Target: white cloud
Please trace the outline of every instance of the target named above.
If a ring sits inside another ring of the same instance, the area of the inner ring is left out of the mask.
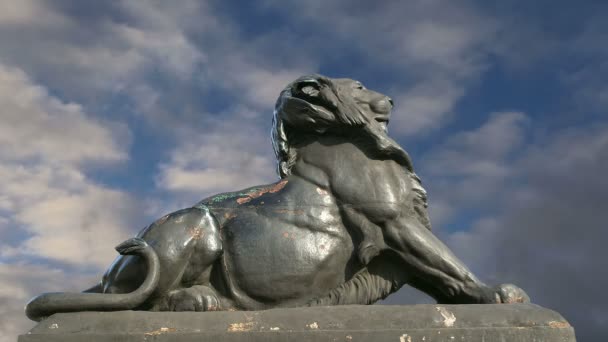
[[[456,84],[446,79],[429,79],[421,82],[402,93],[394,97],[396,105],[395,111],[392,115],[390,126],[391,134],[396,132],[398,136],[419,136],[443,125],[450,114],[457,100],[463,96],[465,91],[464,86]]]
[[[458,133],[446,139],[447,140],[428,154],[423,161],[427,170],[434,174],[454,175],[455,174],[484,177],[500,177],[505,175],[510,167],[506,162],[505,158],[519,147],[524,141],[524,126],[528,119],[525,114],[518,112],[499,112],[491,114],[487,122],[474,130]]]
[[[448,122],[454,107],[470,87],[489,66],[489,54],[493,49],[496,36],[501,29],[499,22],[467,1],[444,2],[434,1],[413,1],[394,3],[389,6],[371,6],[338,1],[328,2],[311,1],[286,4],[278,1],[267,1],[268,5],[284,11],[292,20],[316,28],[325,37],[308,49],[316,49],[322,55],[327,52],[339,53],[332,48],[334,39],[359,51],[364,58],[374,65],[393,70],[403,76],[403,80],[392,85],[391,95],[396,101],[396,111],[391,124],[391,132],[400,136],[422,136]],[[330,55],[326,58],[340,58]]]
[[[441,228],[446,223],[457,213],[474,208],[485,207],[502,197],[501,190],[519,172],[513,164],[514,155],[523,145],[525,141],[526,127],[529,121],[526,115],[520,112],[497,112],[490,114],[487,122],[476,128],[468,131],[460,132],[448,137],[426,154],[420,162],[420,174],[424,175],[425,185],[429,191],[431,217],[435,227]]]
[[[233,191],[252,186],[271,182],[276,180],[275,165],[269,133],[261,131],[255,121],[246,118],[247,112],[244,117],[222,120],[209,120],[204,132],[184,141],[176,146],[171,153],[169,160],[161,165],[157,183],[160,188],[177,193],[196,194],[196,199],[219,192]]]
[[[13,210],[9,213],[14,228],[19,228],[30,236],[18,244],[16,252],[21,256],[38,256],[84,267],[94,267],[100,270],[106,267],[117,254],[112,247],[134,233],[131,217],[136,216],[137,208],[130,196],[120,191],[105,188],[92,182],[73,170],[49,167],[40,167],[24,168],[20,166],[2,166],[0,173],[12,175],[1,182]],[[66,176],[66,171],[72,173]]]
[[[205,62],[205,54],[194,45],[180,26],[184,20],[177,17],[176,8],[187,9],[181,6],[165,5],[161,3],[119,2],[112,5],[95,7],[97,13],[85,19],[62,12],[47,3],[29,0],[10,5],[6,21],[0,14],[0,24],[4,28],[0,34],[0,41],[4,47],[0,53],[3,62],[26,70],[36,78],[72,99],[89,101],[103,95],[129,91],[131,86],[141,83],[147,70],[159,70],[181,79],[191,79],[197,66]],[[40,27],[39,22],[50,16],[55,19],[49,21],[48,27]],[[130,21],[120,20],[109,13],[119,13]],[[202,14],[194,11],[190,17]],[[83,7],[83,12],[90,10]]]
[[[253,65],[245,61],[232,59],[234,60],[227,61],[223,69],[227,68],[233,71],[232,73],[215,75],[229,91],[244,97],[238,99],[239,103],[257,108],[272,109],[277,99],[279,94],[284,88],[288,84],[304,74],[307,74],[306,68],[296,69],[274,69],[268,66],[267,68]],[[270,109],[267,114],[270,121],[271,115]],[[244,55],[236,56],[241,59],[246,58]]]
[[[115,125],[110,129],[85,114],[81,106],[74,103],[65,103],[49,95],[46,89],[32,83],[23,71],[13,68],[9,68],[0,64],[0,103],[2,107],[0,131],[0,156],[5,160],[14,160],[41,159],[50,163],[72,163],[84,161],[115,161],[127,159],[126,151],[119,147],[128,142],[128,133],[125,127]]]
[[[172,74],[178,77],[187,79],[192,77],[197,65],[204,62],[205,58],[204,54],[195,47],[184,35],[182,31],[144,30],[123,24],[110,24],[108,33],[124,39],[122,43],[138,53],[141,58],[140,63],[147,63],[151,66],[163,66],[169,70]]]
[[[68,21],[66,17],[46,6],[45,2],[40,0],[21,0],[17,2],[0,2],[0,27],[7,25],[32,26],[43,27],[51,27],[65,24]]]
[[[0,342],[14,342],[17,336],[25,333],[34,326],[35,322],[30,321],[25,315],[24,310],[25,305],[30,298],[42,292],[63,291],[81,291],[93,285],[98,279],[86,275],[74,274],[69,274],[59,269],[45,266],[22,263],[9,265],[0,263]]]
[[[484,228],[477,227],[468,232],[455,233],[450,240],[458,255],[466,255],[470,262],[495,281],[505,281],[517,283],[527,290],[534,302],[555,309],[566,317],[575,328],[579,340],[603,340],[607,337],[602,321],[608,302],[603,294],[605,290],[606,273],[600,271],[608,267],[605,242],[608,238],[606,230],[608,194],[605,180],[608,169],[608,130],[605,126],[595,127],[586,126],[557,132],[527,148],[522,158],[513,165],[519,170],[514,176],[517,181],[502,188],[502,201],[493,201],[500,209],[490,224],[483,224]]]
[[[36,256],[79,265],[100,268],[105,267],[115,255],[111,248],[128,236],[128,224],[134,208],[133,199],[121,191],[109,189],[90,180],[83,172],[82,167],[90,165],[123,161],[128,158],[129,132],[125,126],[114,123],[103,123],[92,119],[79,104],[63,102],[52,96],[42,87],[33,83],[21,70],[0,65],[0,105],[2,109],[0,131],[0,167],[1,209],[4,225],[9,225],[28,237],[17,240],[6,239],[2,242],[5,256]]]

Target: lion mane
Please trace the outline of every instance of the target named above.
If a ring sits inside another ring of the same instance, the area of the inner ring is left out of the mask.
[[[271,132],[274,152],[277,160],[277,172],[280,177],[284,178],[291,174],[291,170],[297,159],[297,151],[293,146],[293,141],[298,139],[298,131],[304,128],[317,134],[324,134],[328,131],[342,130],[346,128],[357,129],[369,137],[381,154],[385,155],[387,159],[391,158],[404,166],[408,171],[413,172],[412,162],[407,152],[400,147],[397,143],[386,134],[385,130],[374,121],[370,121],[363,113],[363,109],[357,104],[347,90],[327,77],[313,74],[299,78],[283,89],[276,103],[274,112]],[[319,103],[306,106],[300,102],[300,106],[286,105],[286,100],[292,99],[291,95],[296,90],[294,86],[307,81],[314,82],[320,85],[317,96]]]

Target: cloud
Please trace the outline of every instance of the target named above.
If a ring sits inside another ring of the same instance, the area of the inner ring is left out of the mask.
[[[180,6],[163,6],[158,5],[140,6],[132,2],[118,2],[89,9],[76,3],[67,2],[50,5],[44,2],[25,1],[13,9],[15,19],[0,21],[3,29],[0,35],[0,40],[5,48],[0,54],[3,62],[26,70],[37,79],[71,99],[91,102],[101,95],[106,96],[127,91],[131,86],[140,82],[148,71],[154,70],[167,73],[180,79],[190,79],[199,65],[205,62],[205,54],[194,46],[179,25],[179,18],[172,21],[160,19],[178,14],[175,8],[188,9]],[[39,21],[48,17],[54,18],[45,27],[40,27]],[[71,15],[73,10],[80,15]]]
[[[130,134],[126,126],[115,123],[103,123],[93,119],[77,104],[63,102],[47,93],[46,89],[32,82],[22,70],[0,65],[0,105],[3,109],[3,123],[0,127],[0,186],[2,190],[0,210],[5,226],[11,226],[21,233],[1,242],[8,252],[3,253],[5,257],[36,256],[69,263],[99,267],[108,263],[113,255],[110,245],[121,241],[126,235],[125,225],[128,221],[130,209],[134,209],[133,200],[128,194],[107,188],[90,180],[83,171],[82,167],[112,163],[126,160],[128,156],[126,148],[129,144]]]
[[[572,323],[580,340],[605,340],[606,301],[602,295],[606,278],[600,270],[607,268],[604,242],[608,237],[604,228],[607,217],[605,208],[608,198],[605,186],[605,175],[608,170],[608,130],[605,125],[570,128],[555,132],[548,136],[535,136],[525,139],[529,119],[521,113],[513,112],[494,113],[480,128],[448,136],[445,143],[429,154],[423,163],[431,176],[426,179],[430,185],[430,204],[437,200],[450,206],[453,214],[476,210],[470,222],[461,222],[457,230],[446,231],[439,228],[439,233],[459,257],[463,259],[480,278],[490,283],[513,282],[527,290],[534,302],[558,311]],[[454,217],[446,217],[443,221],[448,222]]]
[[[322,55],[329,54],[326,58],[340,58],[341,54],[357,54],[377,70],[386,70],[391,74],[400,74],[400,79],[390,79],[389,90],[396,103],[396,111],[391,124],[391,132],[401,137],[410,136],[422,136],[448,122],[455,105],[490,65],[489,54],[494,51],[495,37],[503,29],[498,21],[467,1],[447,2],[425,1],[411,1],[382,6],[339,1],[327,2],[311,1],[286,4],[278,1],[266,1],[267,5],[286,14],[291,20],[319,33],[325,38],[315,41],[312,47]],[[337,40],[341,46],[348,46],[347,52],[336,51],[334,47]]]
[[[235,191],[256,185],[269,183],[276,181],[275,164],[270,137],[270,124],[266,125],[267,130],[261,130],[258,124],[244,112],[245,117],[209,120],[205,130],[192,138],[179,144],[171,151],[169,160],[161,164],[157,178],[157,185],[161,188],[173,193],[194,196],[192,200],[198,201],[206,196],[220,192]]]
[[[126,151],[118,147],[122,144],[128,143],[129,137],[126,127],[118,125],[109,128],[86,115],[80,105],[73,103],[65,103],[49,95],[46,89],[33,83],[22,70],[5,66],[0,64],[0,102],[2,106],[2,119],[3,123],[0,127],[0,155],[5,160],[43,160],[49,163],[76,163],[86,161],[118,161],[127,159]]]
[[[4,2],[0,4],[0,27],[8,25],[47,27],[51,27],[66,24],[66,18],[62,15],[49,8],[43,1],[31,0],[24,0],[17,3],[10,3]]]
[[[446,116],[450,115],[455,104],[465,93],[464,87],[448,80],[439,78],[440,79],[429,79],[421,82],[400,94],[394,99],[396,104],[395,110],[392,115],[390,127],[391,132],[396,131],[398,135],[407,136],[419,136],[424,134],[445,124],[446,120]]]
[[[424,155],[419,164],[420,174],[425,176],[423,181],[429,192],[430,209],[433,225],[439,229],[457,214],[461,214],[467,210],[484,208],[488,210],[494,205],[493,199],[498,199],[502,196],[501,191],[511,180],[515,172],[513,159],[526,141],[527,128],[531,120],[522,112],[507,111],[491,113],[485,123],[478,127],[469,131],[460,132],[447,137]]]
[[[579,113],[579,117],[591,118],[605,116],[608,105],[608,87],[605,80],[608,75],[608,48],[600,42],[608,40],[608,26],[599,11],[590,16],[576,29],[577,34],[565,39],[561,37],[553,39],[560,41],[553,50],[551,56],[558,56],[567,55],[572,57],[561,60],[552,60],[553,64],[559,65],[553,71],[559,84],[570,94],[570,98],[575,99],[568,105]]]
[[[87,275],[68,273],[60,269],[46,266],[23,263],[7,264],[0,263],[0,342],[14,342],[17,335],[24,334],[36,324],[29,320],[24,313],[25,303],[35,295],[43,292],[60,291],[80,291],[93,285],[98,280]]]
[[[457,227],[455,232],[446,230],[445,226],[453,221],[457,215],[472,209],[478,211],[485,206],[491,213],[496,211],[495,206],[500,205],[502,193],[513,176],[517,174],[512,163],[513,152],[522,146],[525,140],[525,128],[529,121],[528,117],[522,112],[496,112],[490,114],[486,122],[472,130],[455,133],[447,137],[424,155],[420,163],[419,174],[425,175],[423,182],[429,193],[430,214],[435,234],[445,239],[447,244],[455,250],[457,256],[470,266],[473,272],[488,277],[488,268],[481,262],[494,259],[493,250],[486,240],[494,237],[500,224],[496,218],[488,217],[479,218],[469,227]],[[387,304],[406,303],[433,303],[429,296],[407,287],[385,300]]]

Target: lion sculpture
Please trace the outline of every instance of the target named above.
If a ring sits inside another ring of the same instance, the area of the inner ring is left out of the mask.
[[[431,232],[425,192],[406,152],[386,134],[393,103],[389,97],[365,88],[360,82],[349,79],[335,79],[311,74],[295,80],[281,92],[274,111],[272,135],[280,182],[212,196],[191,207],[166,215],[117,247],[120,254],[97,285],[81,293],[45,293],[31,300],[25,309],[29,319],[38,320],[57,312],[126,310],[181,311],[252,310],[282,307],[374,303],[408,284],[430,295],[440,303],[509,303],[530,301],[524,291],[511,283],[490,287],[479,281],[457,257]]]

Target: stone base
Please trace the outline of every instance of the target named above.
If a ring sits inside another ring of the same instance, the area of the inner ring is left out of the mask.
[[[419,305],[397,306],[380,305],[366,306],[342,306],[268,310],[264,311],[216,312],[199,313],[185,312],[148,312],[134,311],[108,312],[85,312],[53,315],[40,323],[29,332],[19,337],[19,342],[48,341],[85,342],[114,341],[208,341],[218,342],[227,341],[370,341],[374,342],[457,341],[555,341],[565,342],[575,341],[574,330],[558,313],[533,304],[513,304],[509,305]]]

